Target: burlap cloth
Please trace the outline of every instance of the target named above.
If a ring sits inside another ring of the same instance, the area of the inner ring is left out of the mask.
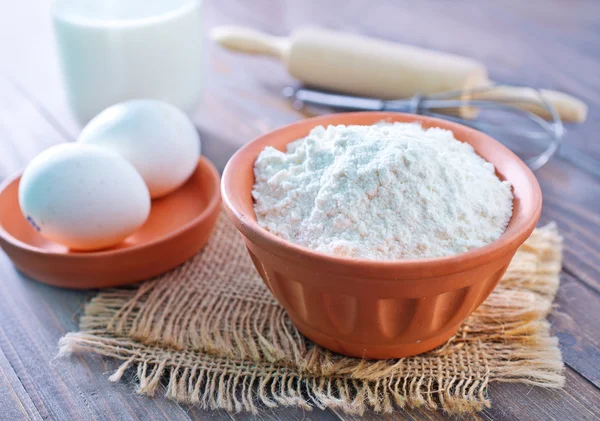
[[[501,282],[484,304],[469,317],[456,335],[440,348],[420,356],[386,361],[368,361],[337,355],[317,346],[301,336],[259,277],[238,234],[222,214],[206,248],[182,266],[158,278],[128,289],[107,290],[98,294],[86,307],[80,323],[81,331],[67,334],[60,342],[60,354],[91,352],[123,361],[110,380],[117,381],[130,369],[137,374],[137,392],[150,395],[164,389],[169,398],[211,409],[221,408],[231,411],[256,411],[259,406],[288,406],[332,408],[360,414],[367,409],[384,412],[407,406],[422,406],[456,412],[476,411],[490,405],[486,392],[488,384],[493,381],[522,382],[538,386],[557,388],[563,385],[562,362],[556,339],[549,334],[549,323],[545,320],[558,287],[561,264],[561,241],[554,225],[536,230],[518,252]]]

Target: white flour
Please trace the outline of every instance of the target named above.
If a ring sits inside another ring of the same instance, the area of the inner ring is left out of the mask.
[[[334,126],[314,128],[307,137],[288,144],[286,154],[268,146],[255,161],[255,185],[252,193],[255,200],[255,212],[260,225],[282,238],[312,249],[336,255],[381,260],[448,256],[482,246],[496,240],[504,231],[512,215],[512,195],[510,183],[496,178],[493,165],[476,154],[470,145],[457,141],[451,131],[435,128],[424,130],[416,123],[381,123],[373,126]]]

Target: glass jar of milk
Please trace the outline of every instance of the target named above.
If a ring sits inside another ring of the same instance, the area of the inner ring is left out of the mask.
[[[83,125],[105,108],[115,103],[134,98],[152,98],[166,101],[190,113],[199,101],[201,90],[201,55],[202,33],[200,0],[55,0],[52,11],[55,31],[68,99],[76,117]]]

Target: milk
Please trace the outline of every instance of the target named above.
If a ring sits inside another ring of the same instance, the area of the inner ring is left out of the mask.
[[[152,98],[166,101],[187,112],[192,111],[199,100],[201,92],[201,50],[202,49],[201,0],[55,0],[52,12],[55,31],[67,95],[73,112],[83,125],[106,107],[128,99],[139,98]]]

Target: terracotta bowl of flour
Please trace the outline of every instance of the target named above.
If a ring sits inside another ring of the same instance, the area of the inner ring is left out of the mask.
[[[287,312],[299,331],[316,343],[336,352],[351,356],[380,359],[405,357],[425,352],[442,344],[454,334],[466,317],[486,299],[502,277],[517,249],[531,234],[541,214],[542,198],[539,184],[530,169],[510,150],[487,135],[462,125],[434,118],[399,113],[367,112],[328,115],[301,121],[266,134],[245,145],[229,161],[222,178],[222,196],[227,213],[243,237],[256,268],[265,283]],[[251,192],[254,184],[254,162],[266,145],[285,151],[287,143],[306,136],[317,125],[371,125],[383,120],[391,122],[420,122],[425,128],[438,127],[451,130],[457,140],[469,143],[479,155],[493,164],[499,177],[510,182],[513,187],[513,214],[505,232],[499,239],[483,247],[449,257],[380,261],[341,257],[322,253],[291,243],[267,231],[257,223]]]

